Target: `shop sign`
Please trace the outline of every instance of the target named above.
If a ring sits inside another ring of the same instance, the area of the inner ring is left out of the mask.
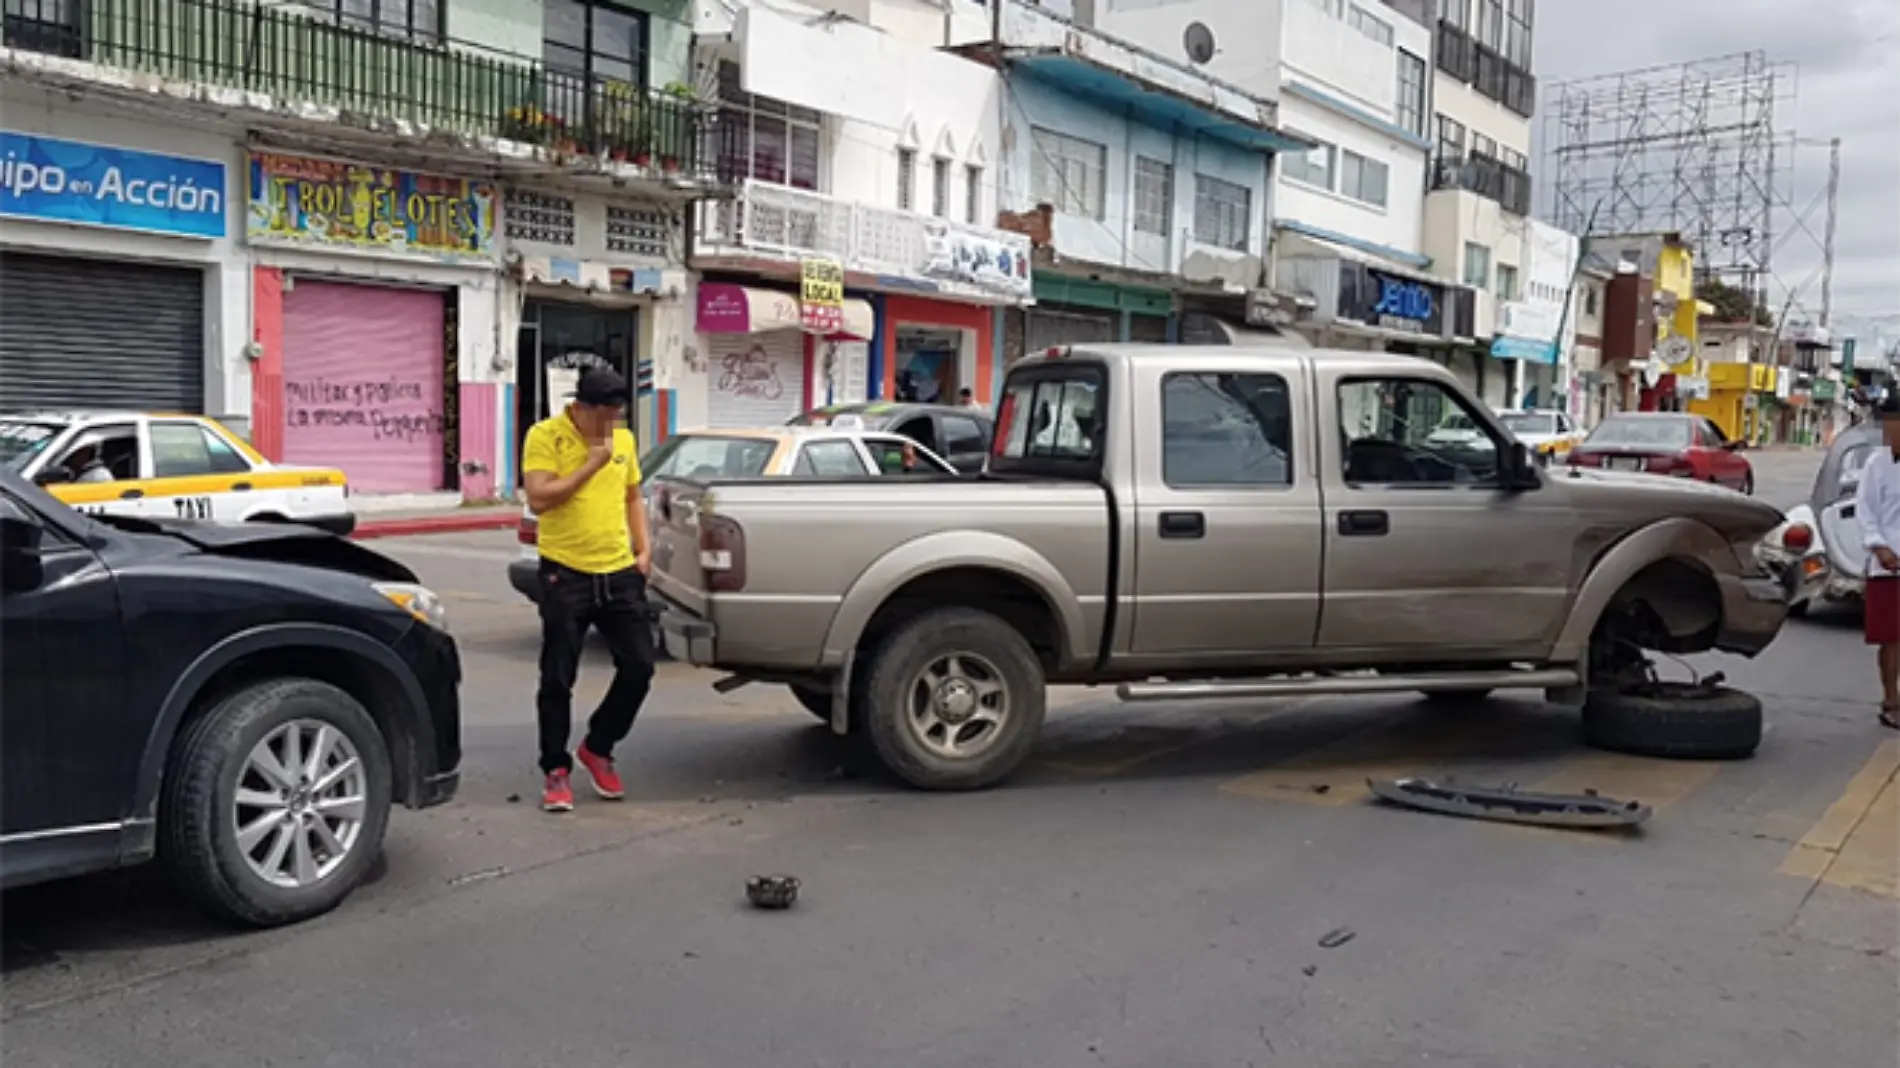
[[[323,159],[255,152],[250,156],[248,230],[250,240],[463,258],[486,258],[494,256],[499,190],[491,183]]]
[[[1821,379],[1814,382],[1812,390],[1812,396],[1815,401],[1821,403],[1831,403],[1837,398],[1837,383],[1827,379]]]
[[[1496,337],[1492,343],[1490,354],[1493,358],[1503,360],[1517,360],[1526,362],[1553,365],[1557,362],[1557,345],[1551,341],[1542,341],[1519,337]]]
[[[993,231],[979,231],[943,221],[929,221],[922,224],[926,257],[920,271],[925,277],[964,284],[996,294],[1018,299],[1028,299],[1032,296],[1031,241],[1022,234]]]
[[[226,168],[223,163],[10,132],[0,130],[0,217],[91,226],[206,239],[223,238],[226,233]]]
[[[1365,273],[1371,285],[1363,288],[1362,308],[1343,309],[1362,322],[1385,329],[1434,336],[1443,335],[1443,290],[1434,285],[1368,268]]]
[[[830,334],[840,331],[843,326],[844,274],[842,265],[837,260],[823,257],[806,257],[800,263],[800,325],[807,333]]]

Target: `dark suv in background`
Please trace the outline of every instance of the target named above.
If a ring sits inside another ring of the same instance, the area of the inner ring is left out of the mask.
[[[229,917],[258,927],[292,922],[333,908],[362,881],[380,850],[393,802],[419,808],[449,800],[457,789],[460,758],[459,658],[440,603],[405,566],[347,540],[301,525],[206,523],[81,515],[10,472],[0,472],[0,887],[8,888],[160,858],[192,898]]]

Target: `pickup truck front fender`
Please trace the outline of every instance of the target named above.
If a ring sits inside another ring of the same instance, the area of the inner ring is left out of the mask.
[[[861,573],[847,591],[827,633],[821,655],[822,667],[840,667],[857,645],[875,613],[904,585],[931,574],[956,569],[983,569],[1018,580],[1042,598],[1056,623],[1058,648],[1066,662],[1094,657],[1080,602],[1071,584],[1047,558],[1020,542],[991,532],[965,530],[929,534],[894,548]]]
[[[1587,573],[1550,657],[1554,663],[1583,663],[1587,658],[1591,636],[1614,595],[1645,568],[1669,557],[1699,561],[1717,575],[1740,573],[1733,547],[1711,527],[1697,520],[1679,517],[1661,520],[1627,535],[1607,550]]]

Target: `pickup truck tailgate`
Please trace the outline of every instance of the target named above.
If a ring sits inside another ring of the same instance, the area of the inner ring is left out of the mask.
[[[697,483],[662,478],[656,481],[650,501],[648,518],[653,542],[649,583],[653,591],[696,616],[705,617],[709,608],[709,593],[700,552],[700,512],[705,503],[709,488]]]

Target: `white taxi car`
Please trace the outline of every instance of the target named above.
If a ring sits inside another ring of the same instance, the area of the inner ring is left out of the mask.
[[[54,497],[84,513],[227,521],[294,521],[346,535],[355,528],[345,473],[337,469],[273,465],[217,420],[205,416],[114,411],[44,411],[0,414],[0,463],[47,490]]]
[[[1586,436],[1567,414],[1561,411],[1537,409],[1507,409],[1498,412],[1499,419],[1514,436],[1531,450],[1539,463],[1547,464],[1565,455]]]
[[[946,460],[906,436],[894,432],[867,430],[847,420],[843,425],[795,425],[750,429],[693,430],[679,434],[642,456],[643,494],[655,477],[714,478],[783,477],[864,477],[911,474],[959,477],[960,472]],[[515,590],[531,601],[539,597],[538,520],[525,506],[518,530],[520,555],[508,564],[508,577]]]

